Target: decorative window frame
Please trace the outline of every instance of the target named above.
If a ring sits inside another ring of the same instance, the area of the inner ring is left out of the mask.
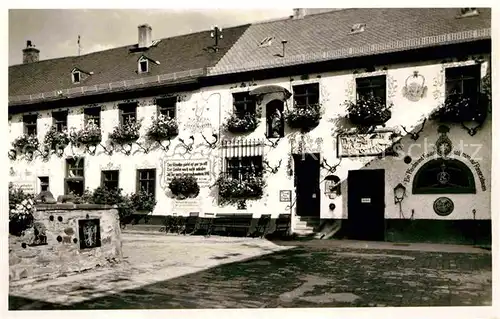
[[[450,68],[470,66],[480,64],[480,81],[487,74],[488,70],[488,60],[478,62],[469,57],[466,61],[448,62],[441,64],[441,68],[439,72],[434,79],[433,82],[434,89],[433,94],[434,99],[439,102],[444,102],[446,95],[446,69]]]
[[[346,91],[347,100],[354,102],[356,101],[357,91],[356,79],[360,78],[364,78],[385,75],[386,79],[386,101],[387,105],[393,104],[393,101],[397,93],[397,82],[388,70],[377,70],[372,72],[368,72],[354,73],[347,86]]]

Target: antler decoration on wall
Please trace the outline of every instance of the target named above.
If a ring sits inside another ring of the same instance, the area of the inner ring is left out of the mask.
[[[164,146],[161,140],[157,140],[156,142],[158,145],[163,151],[168,152],[169,149],[171,144],[171,140],[169,139],[167,139],[168,143],[168,145]]]
[[[192,140],[192,143],[190,144],[186,144],[182,138],[179,138],[179,140],[183,145],[188,152],[192,151],[194,142],[194,136],[192,135],[188,138]]]
[[[482,125],[484,124],[482,123],[480,123],[474,127],[470,128],[465,125],[464,122],[461,122],[461,126],[467,131],[470,136],[474,136]]]
[[[102,147],[105,153],[105,154],[110,156],[112,155],[114,150],[114,146],[112,145],[109,146],[109,149],[105,147],[102,143],[98,144]]]
[[[119,146],[118,150],[122,153],[128,156],[129,155],[131,154],[132,148],[132,143],[126,143],[128,144],[117,144],[118,148]],[[129,148],[124,147],[124,145],[127,145],[128,147]]]
[[[323,159],[322,163],[320,165],[321,168],[327,169],[329,173],[335,173],[335,172],[337,168],[340,164],[342,161],[342,157],[341,157],[339,162],[335,165],[333,166],[329,165],[325,159]]]
[[[269,138],[268,138],[267,134],[265,134],[265,138],[272,144],[268,145],[272,147],[272,148],[276,148],[278,144],[281,139],[281,137],[277,138],[277,140],[275,141],[273,141]]]
[[[211,149],[215,149],[216,147],[216,145],[218,141],[218,135],[215,133],[213,133],[212,136],[213,136],[215,140],[214,142],[210,142],[206,139],[204,135],[202,133],[202,136],[205,141],[209,146]]]
[[[269,161],[264,160],[263,163],[263,164],[268,167],[264,167],[265,170],[273,174],[276,174],[281,165],[282,161],[280,158],[278,165],[274,167],[271,167],[268,162]]]
[[[405,127],[403,126],[401,126],[406,133],[409,134],[411,139],[415,141],[419,139],[420,134],[423,130],[427,119],[424,119],[422,123],[422,125],[420,129],[416,132],[411,132],[407,131]]]
[[[148,154],[152,147],[150,146],[152,145],[146,146],[147,144],[147,142],[145,142],[141,143],[136,141],[135,144],[146,154]],[[138,149],[137,151],[139,151]]]

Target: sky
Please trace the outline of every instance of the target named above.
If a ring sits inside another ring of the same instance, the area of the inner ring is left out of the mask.
[[[40,51],[40,60],[77,55],[78,51],[77,38],[81,36],[81,54],[84,54],[116,47],[137,43],[138,32],[137,26],[146,23],[151,25],[153,39],[157,39],[211,29],[215,25],[223,28],[253,22],[286,17],[293,13],[293,8],[269,9],[242,9],[206,9],[200,10],[162,9],[150,10],[128,9],[34,9],[10,9],[8,25],[9,65],[22,64],[22,51],[26,46],[26,41],[30,40]]]

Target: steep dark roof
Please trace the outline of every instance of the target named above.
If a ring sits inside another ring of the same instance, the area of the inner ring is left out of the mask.
[[[252,24],[230,50],[211,71],[212,74],[220,74],[313,62],[355,56],[407,50],[421,47],[442,45],[448,42],[466,42],[482,37],[489,38],[491,25],[491,8],[478,8],[479,15],[458,19],[459,8],[353,8],[312,15],[299,19],[285,19],[262,23]],[[358,24],[366,24],[365,31],[355,34],[350,34],[352,26]],[[274,37],[272,45],[259,47],[259,43],[267,37]],[[282,40],[287,40],[284,58],[275,55],[282,53]]]
[[[43,93],[76,88],[107,84],[113,82],[138,79],[167,74],[204,68],[214,66],[248,27],[247,25],[223,29],[223,39],[219,41],[219,50],[216,52],[206,49],[214,44],[214,40],[210,36],[210,31],[206,31],[163,39],[155,46],[151,47],[146,51],[133,50],[137,45],[126,46],[88,54],[80,56],[68,57],[39,61],[35,63],[15,65],[9,67],[9,97]],[[141,54],[160,63],[159,65],[152,63],[148,74],[137,74],[137,62]],[[75,68],[94,73],[79,84],[72,84],[71,71]]]

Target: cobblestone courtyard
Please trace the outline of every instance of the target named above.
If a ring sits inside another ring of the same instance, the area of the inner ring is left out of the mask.
[[[124,234],[123,248],[126,262],[111,268],[38,282],[30,281],[18,282],[10,287],[9,309],[13,310],[52,309],[152,309],[306,307],[457,306],[491,306],[492,286],[491,252],[485,250],[447,246],[428,246],[423,250],[416,245],[397,247],[387,243],[368,245],[337,241],[319,241],[275,243],[260,239],[244,238],[166,236],[156,235]]]

